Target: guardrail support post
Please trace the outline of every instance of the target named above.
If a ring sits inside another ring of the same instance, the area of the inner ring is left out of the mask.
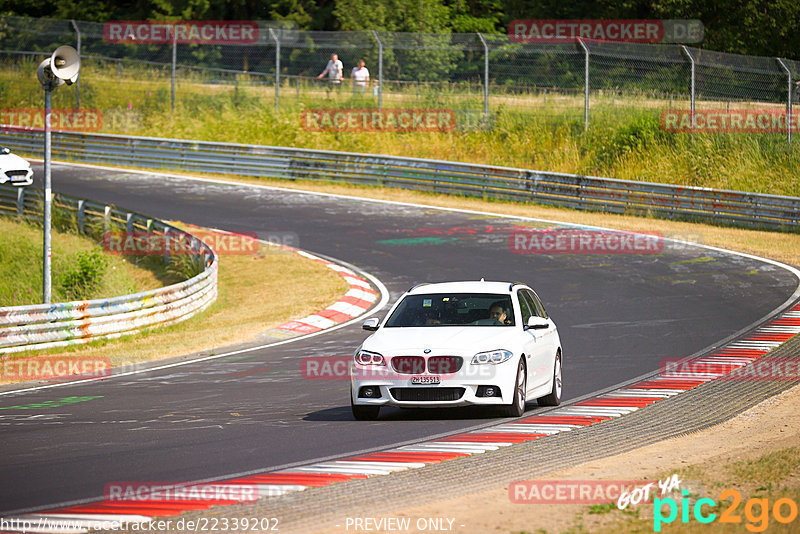
[[[485,58],[484,59],[484,116],[486,120],[488,120],[489,108],[489,47],[483,35],[479,32],[477,34],[484,47]]]
[[[691,66],[690,89],[690,108],[691,128],[695,129],[695,108],[696,86],[696,64],[694,58],[687,47],[684,45],[680,45],[684,53],[688,57]]]
[[[82,199],[78,200],[77,209],[78,211],[77,216],[78,230],[81,234],[85,233],[85,200]]]
[[[164,235],[164,264],[168,264],[170,260],[170,256],[169,252],[170,248],[170,239],[169,234],[170,232],[169,227],[165,227],[163,235]]]
[[[134,217],[133,213],[128,212],[126,215],[126,231],[127,231],[129,235],[133,233],[134,225]]]
[[[24,211],[24,188],[19,187],[21,188],[17,188],[17,217],[22,218]]]
[[[589,118],[589,106],[590,60],[590,51],[581,38],[578,38],[578,42],[583,49],[585,54],[584,92],[584,121],[585,131],[588,130]]]
[[[383,76],[383,44],[379,37],[377,31],[372,30],[373,37],[374,37],[378,45],[378,109],[381,110],[382,108]]]
[[[776,58],[781,67],[786,71],[788,80],[787,101],[786,109],[787,109],[786,121],[787,129],[787,141],[790,145],[792,141],[792,72],[781,58]]]
[[[81,46],[82,36],[79,28],[75,20],[71,18],[71,23],[77,35],[77,43],[76,49],[79,59],[81,54]],[[75,108],[76,110],[80,108],[80,80],[79,78],[75,84],[76,103]]]
[[[275,104],[276,116],[279,109],[279,98],[280,76],[280,41],[278,36],[276,32],[270,26],[269,31],[270,35],[275,42],[276,47],[275,58]]]
[[[106,205],[104,208],[104,232],[108,233],[110,231],[111,215],[111,210],[112,210],[111,206]]]

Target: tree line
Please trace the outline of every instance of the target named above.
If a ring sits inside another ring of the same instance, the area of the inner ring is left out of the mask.
[[[800,59],[800,2],[796,0],[569,0],[361,0],[96,0],[89,2],[82,0],[0,0],[0,15],[63,18],[103,22],[111,20],[285,20],[294,22],[302,30],[372,30],[435,33],[506,33],[510,22],[517,19],[700,19],[705,27],[705,38],[699,47],[732,53]]]

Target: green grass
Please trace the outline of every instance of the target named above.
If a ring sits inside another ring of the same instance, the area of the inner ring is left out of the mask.
[[[147,269],[128,262],[120,256],[109,256],[91,239],[71,233],[54,229],[51,236],[52,258],[52,302],[105,298],[128,294],[160,287],[165,282],[178,281],[180,277],[166,273],[154,273]],[[42,232],[40,227],[0,216],[0,307],[38,304],[42,302]]]
[[[624,96],[592,95],[589,130],[584,132],[582,96],[534,93],[523,95],[498,94],[489,101],[494,118],[492,129],[441,133],[308,132],[301,125],[302,110],[323,107],[373,107],[378,104],[372,96],[355,97],[345,88],[338,94],[329,95],[316,84],[288,85],[282,88],[280,113],[274,111],[274,88],[261,78],[242,76],[225,84],[213,84],[196,74],[184,73],[179,80],[174,113],[170,108],[169,74],[165,70],[123,67],[118,71],[116,64],[86,62],[82,69],[81,107],[101,109],[105,131],[116,133],[412,156],[668,183],[800,196],[800,138],[789,148],[784,134],[669,134],[660,129],[659,114],[663,109],[688,108],[687,102],[660,99],[644,94]],[[384,94],[385,107],[469,109],[479,113],[483,100],[477,92],[407,88],[405,93]],[[6,108],[41,107],[42,93],[32,90],[36,63],[24,60],[5,64],[0,75],[0,90]],[[54,107],[69,108],[76,102],[73,88],[63,87],[54,93]],[[732,103],[731,107],[767,107],[763,105]],[[697,104],[701,107],[722,107],[724,102]]]

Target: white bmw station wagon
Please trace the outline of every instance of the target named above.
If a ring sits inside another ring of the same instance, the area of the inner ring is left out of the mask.
[[[480,405],[500,407],[505,416],[515,417],[524,414],[527,399],[537,399],[541,405],[559,405],[562,393],[562,349],[556,326],[546,312],[538,296],[527,284],[508,282],[490,282],[481,280],[417,285],[402,295],[382,321],[378,318],[366,319],[363,328],[374,333],[356,350],[350,369],[352,413],[357,420],[372,420],[378,417],[381,406],[418,407],[442,407]]]

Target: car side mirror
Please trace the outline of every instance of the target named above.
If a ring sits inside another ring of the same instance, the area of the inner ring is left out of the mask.
[[[377,331],[380,321],[380,319],[376,317],[366,319],[362,325],[362,330],[373,331]]]
[[[528,320],[525,326],[524,330],[533,329],[546,329],[550,327],[549,321],[545,318],[537,316],[531,316]]]

